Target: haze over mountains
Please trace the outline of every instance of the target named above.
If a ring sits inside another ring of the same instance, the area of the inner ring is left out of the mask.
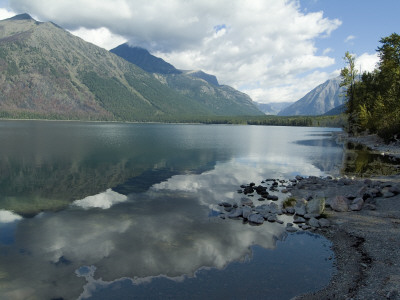
[[[0,106],[0,117],[100,120],[153,121],[175,118],[195,116],[240,115],[262,115],[250,97],[228,86],[219,85],[216,78],[202,72],[180,71],[164,61],[165,69],[163,73],[152,70],[148,72],[108,51],[82,40],[51,22],[42,23],[36,21],[25,13],[0,22]]]

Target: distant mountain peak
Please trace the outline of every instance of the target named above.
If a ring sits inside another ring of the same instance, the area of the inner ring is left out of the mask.
[[[21,14],[19,14],[13,17],[6,19],[9,20],[34,20],[29,14],[25,13]]]
[[[339,76],[334,78],[330,79],[319,85],[312,90],[299,100],[287,107],[277,114],[281,116],[302,115],[321,115],[326,113],[334,108],[343,104],[345,99],[343,95],[344,93],[344,88],[340,87],[341,77]]]
[[[173,66],[162,59],[153,55],[147,50],[143,48],[135,46],[130,46],[127,42],[109,51],[138,66],[144,70],[151,73],[170,74],[181,74],[182,72],[178,70]]]
[[[183,71],[184,73],[193,77],[199,78],[213,85],[218,86],[219,86],[219,83],[216,76],[214,75],[208,74],[204,72],[201,70],[189,70],[187,71]]]

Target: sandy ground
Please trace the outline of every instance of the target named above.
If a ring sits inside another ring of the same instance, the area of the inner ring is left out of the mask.
[[[295,299],[400,299],[400,194],[390,198],[380,197],[374,198],[375,210],[364,209],[360,211],[344,212],[327,211],[332,225],[329,229],[320,229],[315,232],[321,234],[333,241],[333,249],[335,253],[337,271],[328,286],[317,292],[296,297]],[[362,143],[374,150],[384,154],[400,157],[400,144],[383,145],[375,135],[355,138],[350,138],[351,141]],[[356,193],[360,186],[356,185],[354,187],[348,186],[339,187],[334,191],[326,191],[327,194],[343,195],[350,192]],[[374,182],[387,182],[394,185],[400,185],[400,175],[386,177],[370,178]],[[294,190],[292,194],[299,196],[306,191],[298,191]]]

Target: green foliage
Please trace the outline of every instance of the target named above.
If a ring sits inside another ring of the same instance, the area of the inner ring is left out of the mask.
[[[292,207],[296,204],[296,198],[292,197],[290,197],[286,199],[282,204],[283,208]]]
[[[90,90],[105,109],[113,113],[117,121],[118,120],[139,120],[148,116],[151,112],[151,105],[139,98],[139,96],[132,91],[128,90],[122,83],[115,78],[104,78],[93,72],[87,72],[81,74],[82,81]]]
[[[14,60],[10,60],[7,65],[7,75],[10,76],[15,76],[19,74],[19,69],[15,61]]]
[[[344,116],[320,116],[316,117],[306,116],[290,116],[292,117],[267,115],[261,116],[203,116],[181,115],[179,116],[163,116],[153,120],[156,121],[170,123],[190,123],[213,124],[224,124],[247,125],[279,126],[293,126],[308,127],[312,126],[319,127],[343,127]]]
[[[366,72],[361,76],[361,80],[356,82],[351,80],[356,73],[351,71],[354,67],[354,58],[346,52],[345,60],[347,61],[348,67],[344,68],[341,73],[343,80],[342,85],[347,86],[347,111],[348,115],[349,131],[353,133],[357,133],[365,131],[376,133],[387,141],[389,141],[400,134],[400,36],[395,33],[380,40],[382,46],[377,49],[380,59],[378,68],[371,73]]]

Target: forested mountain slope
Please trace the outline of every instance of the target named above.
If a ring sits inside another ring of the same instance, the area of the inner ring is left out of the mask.
[[[97,120],[150,121],[157,121],[172,117],[176,119],[182,116],[218,115],[219,111],[191,97],[172,89],[153,75],[102,48],[98,47],[75,36],[51,22],[42,23],[34,20],[27,13],[0,22],[0,117]]]

